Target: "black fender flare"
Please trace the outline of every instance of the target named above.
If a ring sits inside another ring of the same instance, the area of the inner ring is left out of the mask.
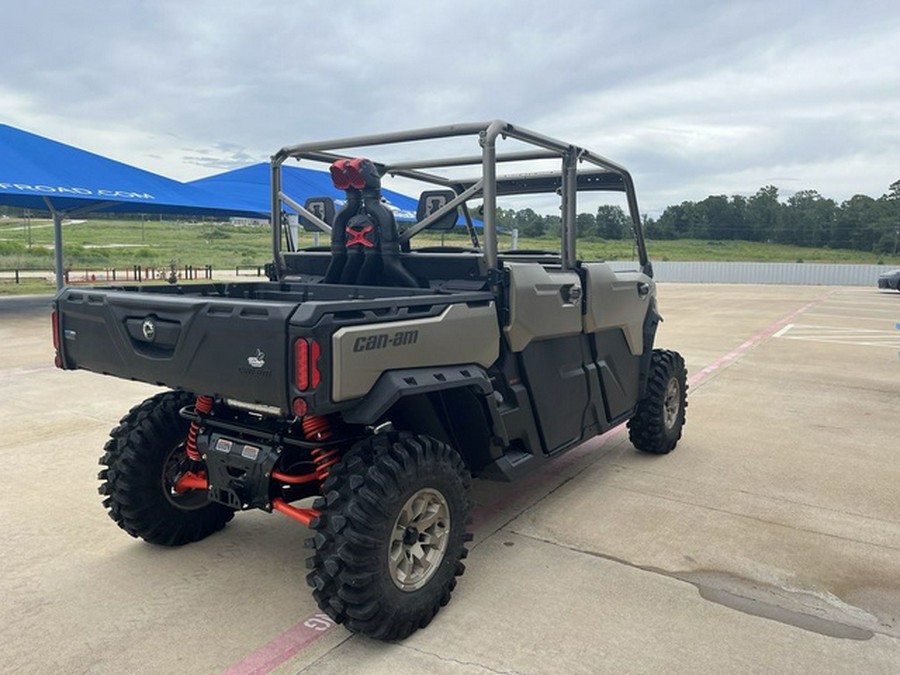
[[[643,399],[646,392],[646,388],[651,364],[651,360],[654,347],[656,333],[658,325],[663,319],[658,310],[655,298],[652,298],[643,325],[643,352],[640,358],[639,377],[639,389],[638,396],[639,400]]]
[[[492,394],[494,390],[487,373],[482,367],[474,364],[392,370],[382,374],[371,390],[359,404],[343,412],[342,417],[347,423],[370,425],[375,423],[399,400],[403,397],[466,387],[473,388],[479,392],[488,403],[495,430],[505,434]]]

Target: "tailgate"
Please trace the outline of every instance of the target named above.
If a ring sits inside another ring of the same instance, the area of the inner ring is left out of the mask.
[[[62,333],[61,350],[65,369],[82,369],[204,394],[230,397],[246,401],[287,408],[287,322],[298,303],[224,299],[189,296],[166,296],[116,291],[67,289],[56,299]]]

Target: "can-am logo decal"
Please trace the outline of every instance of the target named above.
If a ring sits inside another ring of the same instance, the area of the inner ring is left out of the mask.
[[[382,349],[389,347],[398,347],[415,344],[418,340],[419,330],[409,330],[392,333],[386,333],[367,336],[361,336],[355,339],[353,346],[353,351],[358,352]]]
[[[256,355],[248,357],[247,360],[249,365],[254,368],[262,368],[265,364],[265,355],[261,350],[257,349]]]

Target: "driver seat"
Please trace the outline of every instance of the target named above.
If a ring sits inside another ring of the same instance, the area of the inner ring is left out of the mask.
[[[351,160],[338,160],[331,165],[330,171],[335,187],[346,192],[346,203],[335,216],[331,234],[331,259],[324,278],[324,283],[348,285],[419,287],[419,283],[404,267],[400,255],[399,235],[393,213],[381,201],[381,178],[372,162],[368,159],[358,158]]]

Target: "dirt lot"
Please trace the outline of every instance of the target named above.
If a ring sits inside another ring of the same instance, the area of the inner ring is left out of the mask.
[[[83,372],[62,372],[52,368],[48,299],[0,298],[0,453],[5,467],[0,498],[0,668],[5,672],[457,673],[738,672],[900,672],[900,295],[867,288],[841,288],[662,284],[659,299],[665,317],[658,343],[685,354],[692,382],[685,438],[673,455],[640,456],[620,429],[576,449],[518,484],[476,483],[476,540],[453,600],[429,627],[400,644],[383,644],[352,636],[319,613],[304,582],[305,528],[277,514],[240,513],[222,533],[183,549],[160,549],[129,538],[106,516],[97,493],[97,462],[108,431],[131,406],[154,392],[154,388]]]

